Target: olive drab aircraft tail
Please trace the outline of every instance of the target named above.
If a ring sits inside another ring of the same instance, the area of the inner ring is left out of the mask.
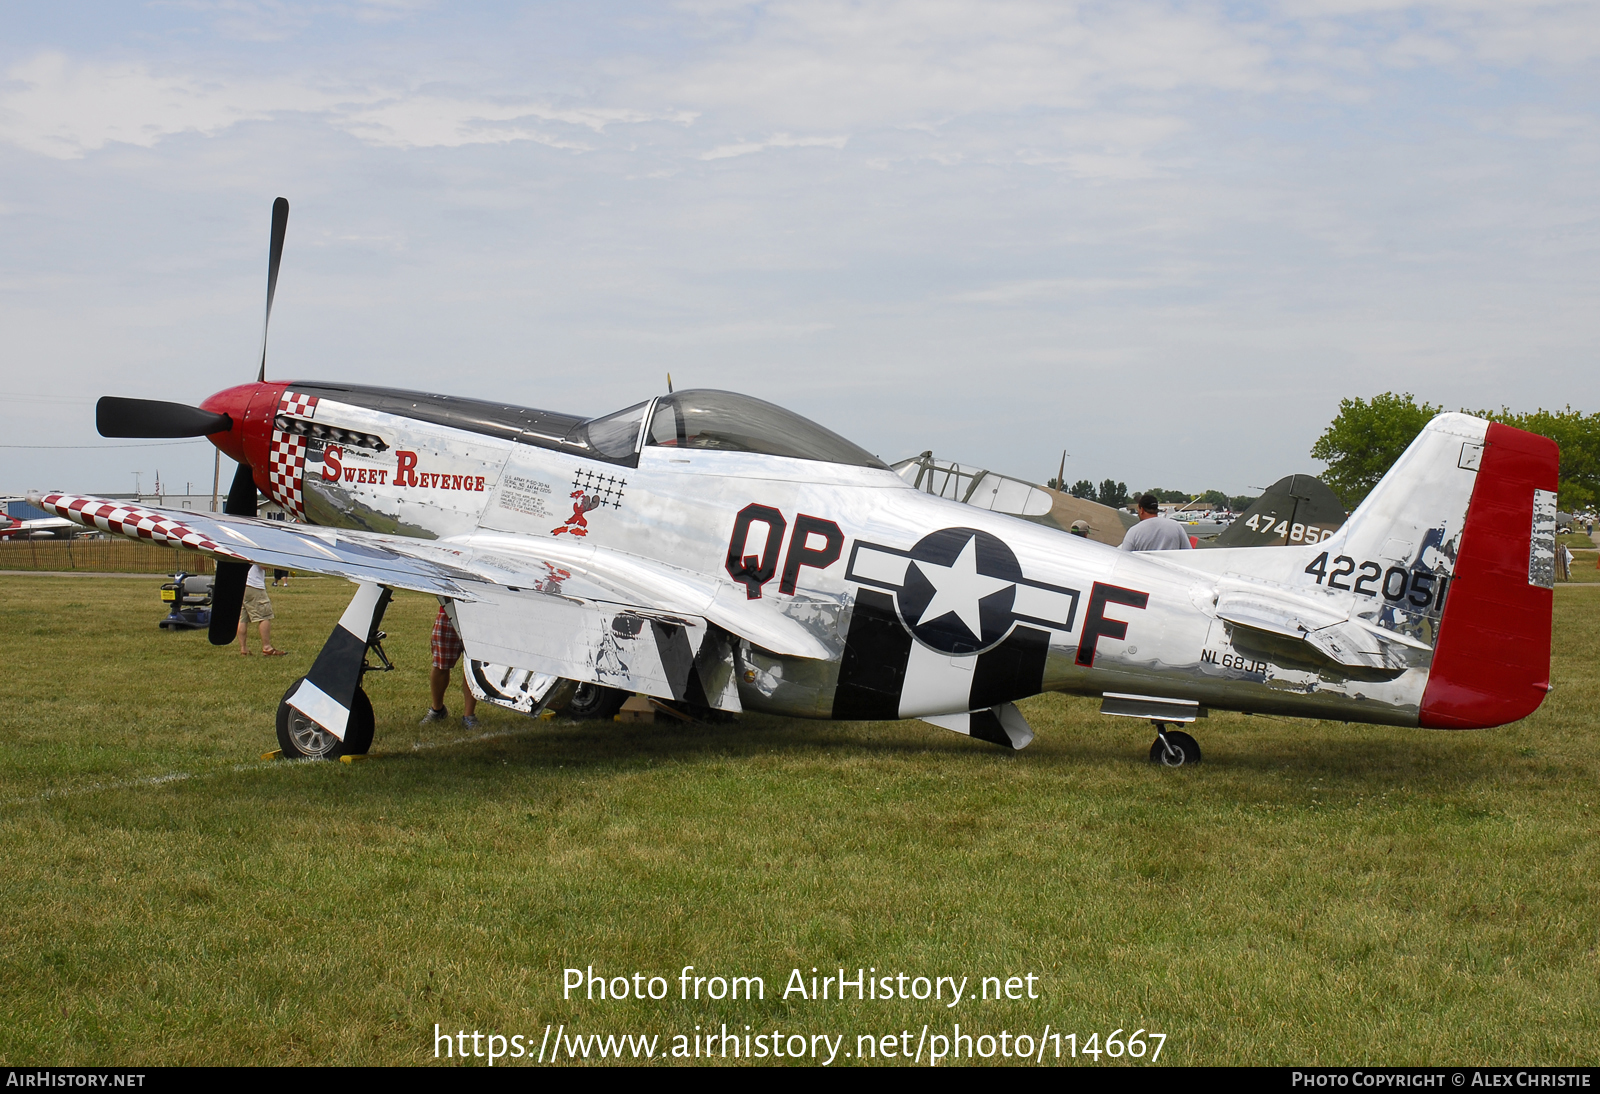
[[[331,757],[367,749],[373,717],[361,685],[393,589],[438,596],[467,649],[469,684],[482,699],[531,714],[581,688],[640,693],[699,709],[839,719],[917,718],[1012,749],[1034,736],[1014,702],[1047,690],[1102,697],[1102,711],[1156,722],[1152,759],[1175,764],[1199,760],[1193,737],[1169,729],[1219,709],[1435,728],[1496,726],[1530,714],[1548,691],[1557,452],[1550,440],[1460,414],[1435,417],[1344,526],[1309,545],[1135,554],[918,490],[861,447],[786,409],[735,392],[678,391],[596,418],[451,396],[328,382],[259,380],[214,394],[199,406],[106,397],[97,411],[104,436],[207,436],[239,466],[224,514],[165,510],[58,492],[34,503],[86,526],[199,551],[219,561],[212,641],[232,640],[247,564],[342,576],[358,585],[350,605],[306,676],[292,684],[278,708],[278,739],[286,754]],[[281,504],[295,522],[256,519],[257,490]],[[269,288],[275,283],[287,203],[274,216]]]

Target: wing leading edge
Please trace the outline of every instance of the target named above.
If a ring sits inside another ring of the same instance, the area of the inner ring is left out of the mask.
[[[355,581],[458,599],[471,598],[471,586],[481,580],[460,565],[459,554],[419,541],[399,541],[433,549],[425,554],[384,541],[399,538],[326,529],[258,518],[148,507],[68,494],[49,494],[33,503],[89,528],[194,551],[222,560],[343,577]]]
[[[472,659],[731,711],[739,711],[734,660],[735,639],[770,640],[791,655],[816,655],[814,638],[802,645],[776,625],[752,627],[756,635],[742,635],[706,615],[718,600],[716,587],[656,565],[593,548],[540,552],[533,543],[509,543],[502,537],[486,537],[486,542],[430,541],[230,515],[155,508],[69,494],[49,494],[34,503],[87,527],[189,550],[223,560],[342,577],[358,583],[415,591],[453,601],[458,628]]]

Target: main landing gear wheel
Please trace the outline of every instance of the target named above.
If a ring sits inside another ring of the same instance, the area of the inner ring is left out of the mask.
[[[299,758],[336,759],[344,755],[364,755],[370,750],[375,731],[375,716],[370,702],[364,691],[358,688],[355,692],[343,742],[298,710],[290,706],[287,700],[301,681],[296,680],[286,692],[278,707],[276,728],[278,741],[284,758]]]
[[[1171,767],[1191,766],[1201,763],[1201,752],[1197,741],[1190,735],[1184,732],[1175,730],[1162,733],[1158,730],[1158,737],[1151,747],[1149,757],[1151,763]]]
[[[563,711],[568,717],[579,720],[607,720],[615,716],[631,693],[591,683],[580,682]]]

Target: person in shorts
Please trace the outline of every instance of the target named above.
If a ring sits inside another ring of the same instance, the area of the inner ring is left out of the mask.
[[[432,663],[430,673],[431,706],[421,720],[421,725],[446,720],[449,715],[444,703],[444,697],[449,685],[451,671],[464,654],[464,646],[442,604],[434,620],[431,642]],[[464,669],[462,682],[463,700],[463,724],[468,728],[476,728],[479,724],[475,716],[476,700],[468,685]]]
[[[264,570],[259,565],[251,565],[247,575],[237,632],[241,656],[249,656],[248,639],[248,625],[253,622],[257,624],[263,655],[272,657],[285,655],[285,651],[273,647],[270,640],[271,622],[275,616],[271,601],[266,591]]]

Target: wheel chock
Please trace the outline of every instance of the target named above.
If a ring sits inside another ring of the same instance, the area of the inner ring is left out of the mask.
[[[353,755],[347,754],[339,757],[339,762],[346,764],[352,764],[359,761],[364,761],[368,759],[368,755],[364,754],[358,755]]]
[[[263,753],[260,757],[261,760],[275,760],[282,757],[282,751],[280,749]]]
[[[617,723],[652,723],[656,720],[655,709],[651,704],[651,700],[643,696],[635,695],[628,698],[613,719]]]

